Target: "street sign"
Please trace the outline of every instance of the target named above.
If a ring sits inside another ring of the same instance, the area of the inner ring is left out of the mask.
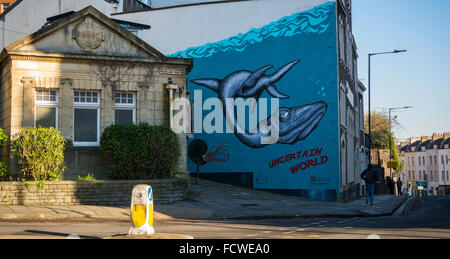
[[[397,162],[395,161],[388,161],[387,163],[387,167],[390,168],[394,169],[397,168]]]
[[[416,184],[416,186],[420,186],[426,188],[428,188],[428,182],[421,182],[417,181]]]

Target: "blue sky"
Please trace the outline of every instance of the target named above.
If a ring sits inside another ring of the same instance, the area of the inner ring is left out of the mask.
[[[403,127],[394,130],[396,137],[400,139],[418,136],[426,136],[450,130],[450,0],[354,0],[352,9],[353,15],[353,31],[358,49],[358,72],[360,80],[367,86],[368,82],[368,53],[391,51],[395,49],[408,49],[406,53],[372,56],[371,61],[371,110],[383,111],[387,112],[389,107],[413,106],[413,109],[395,111],[394,115],[398,116],[397,120]],[[365,110],[367,113],[368,103],[366,90],[365,99]]]

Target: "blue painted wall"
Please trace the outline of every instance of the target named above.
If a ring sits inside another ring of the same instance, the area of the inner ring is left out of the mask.
[[[194,67],[189,76],[189,80],[208,78],[222,79],[233,72],[240,70],[254,71],[266,65],[274,66],[265,73],[270,75],[283,66],[294,60],[301,60],[275,85],[279,91],[289,96],[289,99],[280,99],[280,107],[291,107],[309,104],[321,101],[327,104],[327,111],[317,126],[307,138],[291,144],[274,144],[256,149],[243,144],[234,134],[195,134],[193,139],[202,139],[207,143],[209,148],[226,143],[230,158],[225,162],[211,162],[201,167],[199,172],[218,173],[230,173],[253,172],[253,186],[257,189],[290,190],[312,199],[333,200],[339,191],[339,143],[337,63],[336,16],[336,3],[330,2],[307,11],[290,15],[259,28],[255,28],[244,34],[232,35],[227,39],[178,52],[170,56],[194,59]],[[194,90],[202,90],[203,99],[217,96],[217,92],[190,82],[187,85],[193,99]],[[196,172],[196,165],[189,160],[189,172]],[[266,92],[260,97],[271,98]],[[203,111],[204,117],[211,111]]]

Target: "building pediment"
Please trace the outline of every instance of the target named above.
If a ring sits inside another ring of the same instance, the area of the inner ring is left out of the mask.
[[[90,6],[80,11],[72,14],[50,25],[46,25],[38,31],[16,42],[11,44],[5,48],[8,53],[20,53],[29,54],[38,53],[42,54],[49,53],[58,53],[66,55],[89,55],[141,58],[153,60],[166,60],[167,58],[161,53],[140,39],[132,33],[123,28],[116,22],[107,17],[93,7]]]

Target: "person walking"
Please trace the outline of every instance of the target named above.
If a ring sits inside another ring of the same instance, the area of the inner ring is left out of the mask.
[[[370,198],[370,205],[373,206],[375,184],[377,180],[377,174],[372,164],[369,164],[367,169],[364,170],[361,174],[361,178],[365,181],[366,187],[366,204],[368,204]]]
[[[398,196],[401,196],[402,194],[402,182],[399,176],[398,179],[396,183],[397,183],[397,188]]]

